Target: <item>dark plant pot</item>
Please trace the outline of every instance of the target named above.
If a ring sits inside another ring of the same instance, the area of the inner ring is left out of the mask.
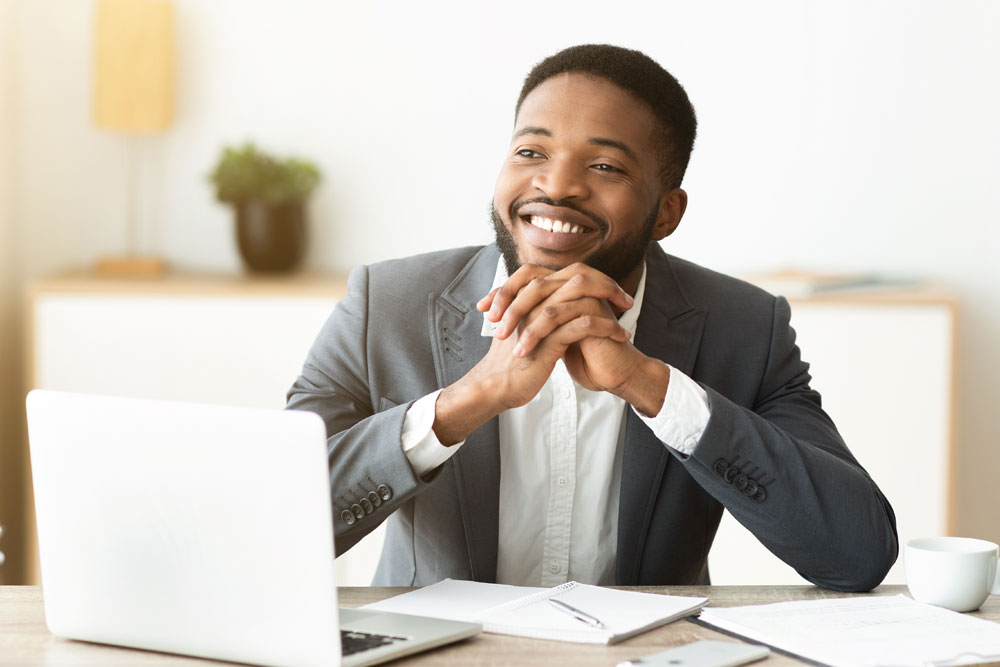
[[[237,237],[240,253],[247,269],[254,272],[289,272],[296,269],[304,254],[306,237],[305,210],[303,202],[298,201],[275,205],[253,200],[236,204],[237,224]]]

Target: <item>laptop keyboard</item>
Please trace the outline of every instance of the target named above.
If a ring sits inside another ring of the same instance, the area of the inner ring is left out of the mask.
[[[342,655],[346,656],[375,648],[392,644],[400,641],[404,641],[407,638],[345,630],[341,630],[341,639]]]

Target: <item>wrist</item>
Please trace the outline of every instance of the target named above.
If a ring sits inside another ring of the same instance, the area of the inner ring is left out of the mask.
[[[636,371],[630,375],[624,384],[614,393],[634,407],[641,413],[649,417],[657,415],[662,409],[670,379],[670,368],[660,360],[643,355],[643,359],[638,365]]]
[[[495,406],[491,398],[496,397],[496,392],[491,391],[484,381],[472,381],[464,378],[442,390],[435,403],[435,419],[432,428],[440,443],[445,446],[451,446],[463,441],[481,425],[501,412],[503,408]]]

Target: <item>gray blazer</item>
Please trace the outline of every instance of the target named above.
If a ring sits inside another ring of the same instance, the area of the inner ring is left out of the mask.
[[[887,500],[849,451],[809,385],[808,365],[800,359],[787,302],[752,286],[668,255],[654,242],[647,256],[647,285],[635,341],[637,348],[674,366],[702,385],[708,393],[712,418],[693,455],[683,456],[660,441],[630,409],[626,419],[617,544],[616,583],[620,585],[702,584],[709,581],[706,561],[724,506],[769,549],[810,581],[840,591],[868,590],[879,584],[897,556],[895,517]],[[341,554],[383,521],[390,522],[375,585],[425,585],[446,577],[495,582],[498,544],[499,468],[498,420],[492,419],[468,437],[456,455],[424,479],[415,475],[400,447],[404,414],[413,401],[460,378],[486,353],[492,339],[481,336],[482,315],[474,305],[490,289],[499,255],[494,245],[432,253],[358,268],[350,275],[349,290],[319,334],[288,396],[288,408],[317,412],[327,423],[336,545]]]

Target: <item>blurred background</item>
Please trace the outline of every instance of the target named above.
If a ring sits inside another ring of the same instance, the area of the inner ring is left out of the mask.
[[[663,242],[665,250],[718,270],[741,275],[793,267],[817,272],[868,272],[919,279],[938,286],[955,307],[955,336],[933,353],[952,364],[942,373],[926,373],[919,347],[876,397],[947,380],[946,453],[934,460],[908,455],[906,435],[893,442],[902,481],[918,494],[928,478],[947,477],[937,502],[948,503],[953,533],[1000,541],[1000,495],[994,474],[1000,468],[1000,94],[1000,3],[984,0],[789,0],[672,2],[568,0],[480,3],[451,0],[367,3],[324,0],[173,0],[173,113],[168,126],[131,144],[94,122],[95,7],[90,0],[0,0],[0,522],[6,525],[0,583],[32,581],[23,396],[37,381],[35,287],[66,270],[89,270],[100,258],[128,251],[128,186],[141,173],[135,207],[143,221],[142,244],[178,273],[243,276],[231,208],[216,201],[208,178],[224,146],[251,141],[278,154],[300,156],[316,163],[324,178],[308,203],[309,233],[302,274],[336,277],[365,262],[492,240],[485,212],[507,143],[521,81],[534,62],[568,45],[604,41],[643,50],[669,69],[687,89],[699,116],[699,135],[685,182],[690,204],[678,232]],[[888,433],[920,430],[925,415],[913,410],[889,424]],[[277,406],[298,368],[273,393]],[[210,336],[210,316],[196,323]],[[315,329],[301,332],[306,345]]]

